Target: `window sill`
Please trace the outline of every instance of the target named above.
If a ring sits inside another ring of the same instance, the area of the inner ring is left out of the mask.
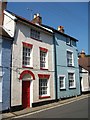
[[[32,37],[29,37],[40,42],[41,42],[43,41]]]
[[[76,87],[69,87],[69,89],[76,89]]]
[[[67,43],[65,44],[69,46],[72,47],[72,45]]]
[[[44,68],[40,68],[40,70],[49,70],[45,68]]]
[[[22,66],[22,68],[28,68],[33,69],[33,67],[26,66]]]
[[[39,96],[39,99],[43,99],[50,98],[50,96]]]

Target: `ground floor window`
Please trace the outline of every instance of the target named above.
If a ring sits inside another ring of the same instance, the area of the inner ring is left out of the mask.
[[[73,73],[68,73],[69,86],[69,88],[74,88],[75,86],[75,74]]]
[[[49,74],[38,74],[39,80],[39,97],[40,99],[45,98],[49,98],[50,96],[50,85],[49,87],[50,83],[50,78],[49,80],[50,76]]]
[[[39,96],[44,96],[48,94],[48,79],[39,79]]]
[[[65,89],[65,76],[59,76],[59,79],[60,89]]]

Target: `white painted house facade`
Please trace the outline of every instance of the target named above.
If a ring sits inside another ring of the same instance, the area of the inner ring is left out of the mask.
[[[54,76],[54,54],[53,35],[51,30],[45,28],[40,26],[39,24],[31,23],[31,22],[12,13],[7,11],[4,11],[4,27],[8,33],[9,34],[13,37],[14,35],[14,40],[12,52],[12,60],[11,87],[11,107],[20,106],[21,106],[24,108],[28,107],[32,107],[34,103],[38,103],[45,101],[54,100],[55,98],[55,90],[54,83],[55,85]]]
[[[79,67],[80,71],[80,76],[81,86],[81,90],[82,92],[86,92],[90,91],[90,79],[89,75],[90,77],[88,70],[86,70],[82,67],[81,66]]]
[[[82,94],[84,92],[90,92],[90,55],[86,55],[84,51],[82,50],[79,56],[78,62],[79,64],[79,68],[80,78],[81,86],[81,90]]]

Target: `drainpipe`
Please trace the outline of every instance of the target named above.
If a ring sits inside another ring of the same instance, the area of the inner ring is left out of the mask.
[[[57,64],[56,51],[56,46],[55,33],[53,33],[53,37],[54,49],[54,60],[55,62],[54,63],[55,67],[54,65],[55,71],[55,90],[56,94],[55,92],[56,97],[56,99],[55,97],[56,101],[58,101],[58,97],[57,92],[58,91],[57,86]]]
[[[11,55],[10,68],[10,112],[11,110],[11,87],[12,75],[12,55],[13,43],[14,38],[12,38],[11,49]]]

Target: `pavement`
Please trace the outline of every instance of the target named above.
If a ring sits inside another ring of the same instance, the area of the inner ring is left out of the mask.
[[[89,96],[90,96],[90,94],[84,94],[80,96],[77,96],[70,98],[62,100],[60,100],[57,102],[52,103],[45,105],[40,106],[31,108],[27,108],[22,110],[16,111],[14,112],[2,113],[2,119],[4,120],[8,120],[16,117],[20,117],[19,116],[31,113],[38,111],[43,110],[54,107],[55,105],[55,107],[59,105],[61,105],[61,106],[65,104],[66,103],[68,103],[76,101],[80,99],[83,99]]]

